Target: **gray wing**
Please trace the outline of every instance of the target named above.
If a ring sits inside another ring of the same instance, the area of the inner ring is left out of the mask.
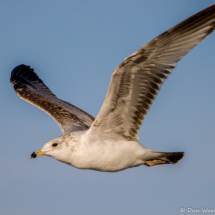
[[[82,110],[67,102],[61,100],[56,97],[31,68],[28,66],[20,65],[12,70],[10,82],[13,87],[20,98],[32,104],[41,109],[50,115],[58,124],[64,134],[69,133],[73,131],[84,130],[88,129],[94,121],[94,117],[90,115]]]
[[[123,63],[117,67],[113,73],[105,100],[100,111],[88,132],[94,133],[98,135],[100,134],[112,137],[126,138],[128,140],[133,140],[137,139],[137,134],[144,118],[151,106],[162,85],[172,71],[177,65],[178,62],[214,30],[215,24],[215,5],[212,5],[175,26],[154,39],[125,59]]]

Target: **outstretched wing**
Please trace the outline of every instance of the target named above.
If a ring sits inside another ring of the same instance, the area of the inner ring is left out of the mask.
[[[84,130],[88,129],[94,121],[94,117],[90,115],[82,110],[67,102],[61,100],[56,97],[50,90],[30,67],[25,65],[19,65],[12,70],[10,82],[13,87],[20,98],[32,104],[41,109],[50,115],[57,122],[61,129],[64,134],[69,133],[73,131]]]
[[[93,124],[88,132],[91,133],[106,135],[110,137],[116,135],[120,138],[125,138],[128,140],[133,140],[137,139],[137,134],[144,118],[151,106],[162,85],[172,71],[177,66],[177,62],[183,58],[187,54],[215,29],[215,4],[209,7],[180,23],[151,41],[134,53],[125,59],[123,63],[117,67],[113,73],[106,97],[101,109]]]

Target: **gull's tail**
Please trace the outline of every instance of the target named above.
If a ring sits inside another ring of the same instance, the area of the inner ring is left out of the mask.
[[[183,158],[184,154],[184,152],[162,152],[154,151],[150,150],[149,156],[147,160],[145,161],[144,165],[149,166],[159,165],[166,164],[174,164],[176,163]]]

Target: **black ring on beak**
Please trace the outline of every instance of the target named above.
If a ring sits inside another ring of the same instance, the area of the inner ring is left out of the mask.
[[[34,151],[31,155],[31,158],[36,158],[37,156],[37,155]]]

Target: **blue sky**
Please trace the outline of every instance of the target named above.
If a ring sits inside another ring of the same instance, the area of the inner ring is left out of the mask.
[[[49,88],[60,98],[81,108],[94,116],[99,112],[107,91],[112,72],[125,58],[155,37],[197,12],[215,3],[215,0],[191,0],[187,1],[175,0],[93,1],[73,1],[65,0],[59,1],[43,0],[33,1],[19,0],[0,1],[0,25],[1,33],[0,48],[0,83],[0,121],[1,146],[0,167],[0,214],[8,215],[15,214],[41,214],[76,214],[128,215],[157,214],[165,215],[172,214],[182,214],[178,211],[182,207],[200,208],[205,207],[214,208],[215,190],[214,184],[215,178],[214,168],[215,164],[215,107],[214,86],[215,74],[214,67],[215,45],[215,33],[209,36],[187,56],[181,61],[163,86],[148,114],[139,133],[140,141],[145,147],[162,151],[185,151],[185,156],[177,165],[165,165],[148,168],[143,166],[116,173],[104,173],[86,170],[79,170],[44,156],[37,159],[30,160],[30,154],[34,151],[40,149],[48,140],[61,135],[61,131],[53,119],[45,113],[22,100],[17,96],[9,82],[11,70],[17,65],[22,64],[30,65]]]

